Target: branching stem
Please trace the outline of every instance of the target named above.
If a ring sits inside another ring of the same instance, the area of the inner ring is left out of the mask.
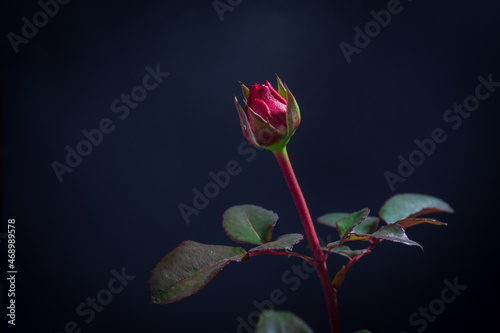
[[[287,251],[266,250],[262,250],[258,251],[248,252],[249,257],[266,254],[276,255],[291,256],[297,257],[302,259],[309,263],[309,264],[314,265],[314,259],[310,257],[303,255],[299,253]]]
[[[358,255],[351,259],[350,260],[347,264],[340,269],[335,276],[332,282],[333,287],[337,292],[345,278],[347,273],[350,269],[354,263],[355,263],[360,259],[366,254],[370,253],[380,242],[379,240],[371,240],[371,244],[366,250],[366,251]]]

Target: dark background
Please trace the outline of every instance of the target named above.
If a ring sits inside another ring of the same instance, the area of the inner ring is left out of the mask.
[[[409,229],[407,234],[426,250],[385,242],[353,268],[339,293],[343,333],[365,328],[377,332],[418,332],[408,321],[410,315],[440,296],[446,279],[468,286],[424,332],[481,331],[496,323],[498,315],[497,222],[499,88],[455,131],[442,119],[445,111],[474,92],[480,75],[500,81],[499,49],[500,5],[495,1],[402,1],[403,10],[347,64],[339,46],[342,41],[353,45],[354,27],[362,28],[373,19],[369,11],[386,9],[387,1],[244,1],[224,13],[222,22],[210,1],[72,1],[59,7],[59,12],[15,53],[6,35],[11,32],[21,35],[22,17],[32,18],[41,8],[35,1],[2,1],[2,231],[6,233],[6,219],[16,219],[16,328],[1,322],[11,332],[63,332],[67,322],[75,321],[83,332],[237,332],[237,317],[247,318],[257,308],[251,302],[267,300],[272,289],[282,290],[287,300],[276,309],[294,311],[320,333],[328,330],[323,295],[317,278],[313,273],[293,292],[281,276],[299,260],[261,256],[244,263],[231,263],[203,291],[176,304],[150,305],[148,275],[161,258],[185,239],[211,244],[233,245],[221,229],[221,213],[234,204],[252,203],[276,211],[280,216],[274,235],[303,231],[297,213],[272,153],[260,151],[250,163],[236,148],[243,140],[232,98],[235,93],[241,101],[238,79],[248,85],[273,80],[277,72],[297,98],[302,112],[302,123],[288,147],[290,156],[313,217],[335,211],[353,211],[369,206],[374,214],[392,193],[382,174],[397,171],[399,154],[407,158],[416,147],[413,140],[429,138],[434,128],[443,128],[448,138],[402,183],[396,184],[396,192],[428,193],[446,200],[457,211],[452,215],[440,214],[433,216],[449,223],[447,227],[424,225]],[[229,160],[239,161],[243,171],[186,225],[178,209],[180,202],[192,206],[193,188],[201,189],[210,181],[209,172],[223,170]],[[81,131],[95,129],[103,118],[111,119],[116,128],[59,183],[51,163],[64,162],[67,144],[74,149],[84,137]],[[141,83],[148,66],[170,73],[123,121],[110,109],[111,102]],[[89,324],[74,309],[109,285],[113,269],[135,277]],[[6,239],[2,238],[2,281],[5,285]],[[334,237],[335,230],[318,225],[321,238]],[[332,273],[346,260],[335,257],[329,264]],[[305,241],[295,249],[307,252]],[[7,298],[4,285],[2,310]]]

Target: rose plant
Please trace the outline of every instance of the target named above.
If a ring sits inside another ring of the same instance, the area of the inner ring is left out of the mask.
[[[192,241],[185,241],[166,255],[152,271],[150,279],[152,304],[165,304],[178,301],[199,291],[230,262],[243,262],[254,256],[266,254],[301,258],[314,267],[320,280],[325,298],[331,333],[340,333],[337,296],[340,287],[351,267],[384,240],[420,247],[418,243],[408,238],[405,229],[422,224],[447,225],[442,222],[420,216],[438,212],[452,213],[453,209],[444,201],[432,196],[412,193],[398,194],[389,198],[378,212],[378,217],[370,215],[370,209],[366,208],[350,213],[338,212],[321,215],[316,222],[336,229],[339,240],[326,244],[320,244],[311,216],[295,175],[285,147],[295,132],[301,121],[299,106],[287,86],[277,76],[277,92],[268,81],[248,87],[240,83],[244,99],[244,109],[234,96],[234,101],[240,120],[241,129],[246,140],[254,146],[272,151],[285,178],[298,211],[311,252],[310,256],[292,251],[293,247],[305,237],[301,234],[295,233],[273,237],[273,229],[278,219],[278,214],[255,205],[243,205],[233,206],[224,212],[222,226],[229,238],[235,242],[253,245],[249,250],[241,247],[202,244]],[[280,311],[264,311],[256,327],[256,333],[313,332],[308,325],[292,313]],[[331,253],[347,258],[347,263],[331,278],[326,265]],[[358,243],[355,249],[347,244]],[[356,332],[365,333],[370,331],[362,330]],[[384,223],[379,227],[381,219]]]

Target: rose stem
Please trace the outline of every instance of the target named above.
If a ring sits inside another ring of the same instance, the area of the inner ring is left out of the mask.
[[[316,270],[323,288],[326,300],[328,311],[331,330],[331,333],[340,333],[340,328],[338,314],[337,292],[332,285],[325,261],[325,257],[320,245],[308,208],[297,180],[294,173],[292,166],[285,147],[280,150],[274,151],[275,156],[281,169],[289,188],[299,213],[314,260]]]

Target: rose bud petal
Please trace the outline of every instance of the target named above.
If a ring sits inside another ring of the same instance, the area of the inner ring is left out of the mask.
[[[276,74],[278,85],[278,90],[277,92],[267,80],[264,84],[255,84],[247,88],[244,84],[240,82],[245,103],[245,109],[242,108],[235,97],[235,103],[238,113],[243,134],[246,140],[252,145],[270,150],[278,150],[284,148],[300,123],[300,112],[296,101],[286,85],[285,86]]]

